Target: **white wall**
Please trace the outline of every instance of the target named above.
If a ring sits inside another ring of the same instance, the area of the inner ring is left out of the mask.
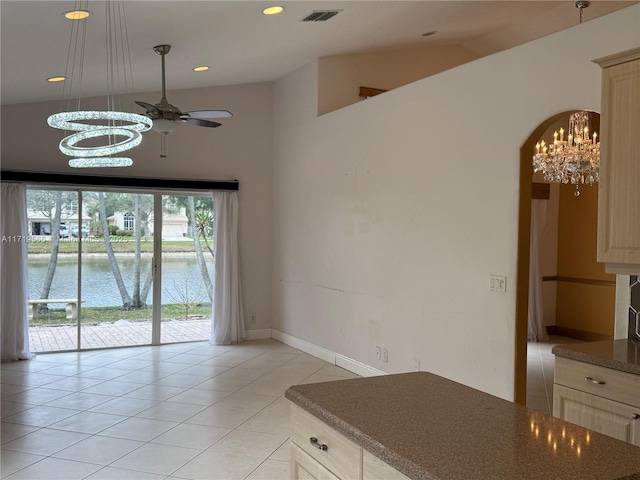
[[[361,86],[390,90],[478,58],[480,56],[463,47],[457,46],[444,46],[442,47],[422,47],[395,51],[321,57],[318,62],[318,114],[323,114],[365,100],[358,95]]]
[[[554,114],[573,109],[600,110],[600,69],[591,59],[640,45],[640,6],[635,6],[501,53],[481,59],[317,118],[309,114],[314,104],[315,64],[308,65],[275,84],[273,327],[279,330],[388,372],[410,371],[416,357],[427,370],[505,398],[513,399],[514,377],[515,293],[519,183],[519,148],[535,127]],[[489,292],[489,274],[507,275],[507,294]],[[388,347],[389,363],[382,363],[375,358],[375,345]]]
[[[185,125],[167,136],[166,141],[168,158],[160,158],[160,135],[153,131],[144,134],[143,144],[130,152],[135,164],[131,167],[122,169],[77,170],[69,168],[65,157],[59,153],[57,145],[64,133],[46,126],[46,117],[61,108],[60,102],[2,106],[2,168],[7,169],[82,174],[208,180],[240,180],[239,199],[240,217],[239,230],[244,307],[248,329],[271,327],[271,298],[269,286],[271,278],[271,262],[272,132],[273,110],[272,82],[249,85],[169,91],[167,95],[169,101],[183,110],[210,109],[229,109],[235,117],[221,120],[222,126],[214,129]],[[135,99],[155,103],[160,99],[160,92],[135,94]],[[248,324],[251,314],[256,314],[256,324]],[[83,104],[89,108],[95,101],[86,99]]]

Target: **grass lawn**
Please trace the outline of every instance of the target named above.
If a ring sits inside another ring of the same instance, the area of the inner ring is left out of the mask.
[[[135,248],[135,237],[115,237],[111,236],[111,244],[115,253],[133,253]],[[189,241],[162,241],[162,252],[195,252],[195,247],[192,239]],[[83,253],[106,253],[105,245],[102,238],[89,238],[82,241],[82,249]],[[47,240],[39,242],[30,242],[28,245],[28,254],[51,254],[51,242]],[[73,238],[71,239],[60,239],[59,248],[59,253],[77,253],[78,249],[78,239]],[[146,253],[153,253],[153,239],[151,238],[146,243],[143,238],[141,245],[141,252]],[[206,251],[206,245],[202,239],[200,241],[203,251]],[[213,241],[209,238],[209,245],[213,248]]]
[[[137,321],[149,321],[152,316],[152,309],[150,305],[148,308],[135,310],[124,310],[120,307],[81,307],[82,324],[95,324],[105,322],[113,322],[118,320]],[[162,320],[179,319],[185,319],[186,315],[190,317],[197,316],[204,316],[206,317],[211,315],[211,303],[204,303],[194,306],[190,306],[187,313],[185,310],[185,306],[180,304],[166,304],[162,306]],[[76,324],[67,320],[64,308],[49,308],[49,312],[40,314],[30,321],[30,326],[51,325]]]

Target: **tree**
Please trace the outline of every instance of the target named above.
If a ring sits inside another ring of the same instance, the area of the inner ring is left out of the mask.
[[[123,310],[147,308],[146,300],[152,285],[152,265],[147,274],[144,283],[141,288],[141,276],[142,272],[141,265],[141,225],[145,218],[147,222],[153,209],[153,197],[148,195],[121,193],[108,193],[98,192],[101,222],[105,243],[105,247],[111,268],[123,302]],[[121,273],[111,242],[107,218],[117,212],[133,212],[134,222],[134,275],[131,295],[130,295]]]
[[[207,293],[210,299],[213,300],[213,287],[204,257],[200,243],[200,231],[197,227],[195,201],[193,196],[187,197],[188,202],[189,222],[193,233],[196,256],[202,277],[203,281],[204,281]],[[209,249],[213,256],[213,251],[209,248]]]
[[[60,225],[62,206],[62,191],[55,191],[55,207],[54,214],[51,218],[51,231],[52,239],[51,254],[40,297],[42,299],[47,299],[49,296],[51,287],[56,270],[59,250]],[[40,304],[38,307],[39,313],[43,313],[48,311],[48,304]]]
[[[132,308],[132,300],[125,286],[111,242],[108,228],[105,193],[101,192],[98,192],[98,196],[100,213],[100,217],[107,256],[110,264],[111,269],[113,274],[122,299],[123,309],[127,310]]]
[[[51,227],[51,252],[48,265],[47,270],[40,295],[40,299],[47,299],[49,296],[57,265],[59,250],[60,227],[63,209],[76,198],[78,193],[49,190],[33,190],[29,189],[27,192],[27,205],[29,210],[40,213],[44,216],[49,219]],[[48,311],[48,304],[39,304],[38,309],[39,313],[43,313]]]
[[[146,308],[146,298],[151,286],[152,274],[148,275],[142,291],[140,287],[141,267],[141,227],[142,221],[141,198],[141,194],[135,194],[134,199],[134,227],[135,241],[134,264],[134,273],[132,299],[131,307],[137,309],[142,308]]]
[[[195,218],[197,234],[202,236],[205,242],[206,247],[212,256],[214,256],[213,250],[209,243],[208,236],[212,236],[213,230],[213,214],[211,210],[202,208],[197,210],[195,214]]]
[[[185,320],[188,320],[189,310],[202,302],[203,298],[203,286],[201,282],[196,282],[184,275],[184,287],[174,280],[173,285],[173,290],[167,289],[164,290],[165,295],[174,303],[181,304],[184,308],[185,316]]]

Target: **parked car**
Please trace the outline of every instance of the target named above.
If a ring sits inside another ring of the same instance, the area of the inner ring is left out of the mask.
[[[71,235],[75,238],[79,237],[78,236],[78,225],[73,225],[71,228]],[[83,225],[82,227],[81,225],[82,238],[87,238],[89,232],[87,227]]]
[[[67,227],[65,226],[61,226],[60,228],[59,237],[62,238],[69,238],[69,232]]]

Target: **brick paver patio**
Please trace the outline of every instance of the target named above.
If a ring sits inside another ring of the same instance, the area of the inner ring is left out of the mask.
[[[140,321],[132,322],[124,320],[120,320],[112,323],[108,323],[85,325],[81,326],[81,349],[102,348],[138,345],[147,345],[151,343],[151,321]],[[34,353],[77,349],[77,327],[73,325],[62,325],[58,326],[29,326],[30,351]],[[169,343],[210,339],[211,319],[201,319],[177,320],[161,321],[161,343]]]

